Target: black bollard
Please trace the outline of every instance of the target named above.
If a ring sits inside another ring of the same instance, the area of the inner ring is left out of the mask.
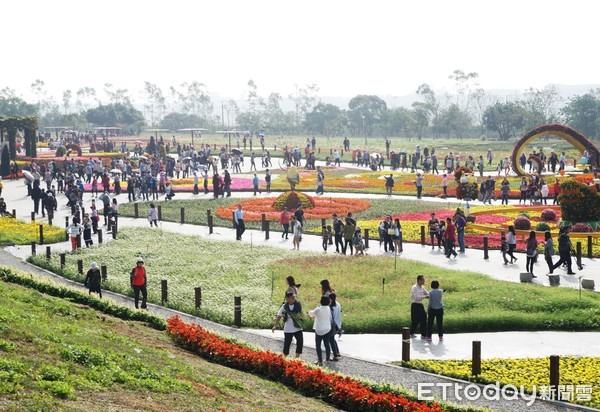
[[[405,362],[410,362],[410,342],[411,344],[410,337],[410,328],[408,327],[403,327],[402,330],[402,361]]]
[[[550,383],[550,389],[557,390],[559,384],[560,378],[559,360],[560,360],[559,356],[555,355],[550,355],[550,363],[549,367],[550,371],[549,370],[550,375],[549,379]]]
[[[101,265],[101,276],[103,281],[105,281],[107,278],[107,266],[105,265]]]
[[[202,299],[202,292],[201,287],[197,287],[193,290],[195,290],[195,307],[197,310],[201,309]]]
[[[158,213],[158,220],[160,221],[164,220],[162,218],[162,207],[161,205],[157,205]]]
[[[77,262],[77,268],[78,274],[83,274],[83,261],[82,259],[78,259]]]
[[[488,242],[488,238],[487,236],[483,238],[484,255],[484,259],[489,259],[488,246],[489,248]]]
[[[36,255],[36,244],[35,242],[31,242],[31,255],[34,256]]]
[[[77,249],[80,249],[82,245],[81,241],[82,239],[80,238],[82,238],[81,234],[78,234],[76,238],[76,241]]]
[[[16,209],[13,209],[12,212],[13,217],[16,218],[17,217],[16,213]]]
[[[403,234],[401,230],[399,232],[399,236],[400,252],[403,252]]]
[[[51,258],[51,248],[52,247],[48,246],[46,248],[46,259],[49,261]]]
[[[180,212],[180,223],[183,224],[185,223],[185,208],[183,207],[181,207]]]
[[[364,235],[365,249],[368,249],[369,247],[369,229],[364,229]]]
[[[43,224],[40,224],[39,227],[39,241],[40,245],[43,245],[44,243],[44,237]]]
[[[138,203],[134,203],[134,216],[136,219],[139,218],[139,207]]]
[[[577,263],[578,267],[580,267],[581,269],[582,263],[582,246],[581,242],[578,241],[576,245],[576,249]]]
[[[241,327],[242,323],[242,312],[241,301],[241,297],[234,297],[234,325],[237,327]]]
[[[35,222],[35,212],[31,212],[31,221],[34,222]]]
[[[421,237],[421,245],[425,245],[426,244],[425,231],[425,226],[423,225],[422,224],[420,229]]]
[[[472,344],[472,374],[473,376],[477,376],[481,374],[481,342],[479,341],[473,341]]]
[[[161,280],[161,302],[163,306],[168,300],[168,289],[167,280]]]
[[[233,229],[236,229],[237,227],[235,220],[235,212],[232,212],[232,219]]]
[[[265,240],[269,240],[270,234],[270,221],[266,220],[268,221],[265,221]]]
[[[66,262],[66,254],[64,253],[60,253],[60,267],[62,270],[65,266]]]
[[[69,223],[69,217],[67,216],[66,215],[65,220],[66,233],[65,240],[68,241],[69,239],[69,235],[68,231]]]
[[[265,231],[266,229],[266,215],[267,214],[263,213],[261,215],[261,231]]]
[[[214,223],[213,222],[213,217],[214,216],[210,215],[208,216],[208,220],[209,234],[213,234]]]
[[[98,229],[98,234],[97,232],[98,238],[98,243],[101,244],[103,243],[103,234],[102,229]]]
[[[587,256],[590,260],[593,256],[593,254],[592,245],[593,245],[592,236],[588,236],[587,239]]]

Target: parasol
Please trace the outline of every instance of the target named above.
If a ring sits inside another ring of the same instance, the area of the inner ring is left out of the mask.
[[[141,155],[137,157],[140,159],[146,160],[149,158],[145,157],[147,156]]]
[[[187,156],[183,158],[182,161],[187,161],[193,159],[191,157]]]
[[[28,180],[33,182],[34,180],[34,178],[30,171],[24,170],[23,169],[22,173],[24,177]]]
[[[232,151],[232,153],[237,155],[241,155],[243,154],[241,150],[237,149],[232,149],[231,153]]]
[[[115,168],[116,169],[112,169],[111,168],[110,173],[118,174],[120,174],[123,172],[119,169]]]

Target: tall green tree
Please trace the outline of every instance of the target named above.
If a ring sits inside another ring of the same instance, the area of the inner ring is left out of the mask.
[[[558,104],[560,101],[560,95],[558,89],[555,85],[549,85],[542,89],[529,88],[525,92],[521,104],[525,110],[526,114],[524,127],[527,129],[532,129],[542,124],[557,122],[558,114]]]
[[[381,125],[385,118],[387,110],[387,105],[385,101],[376,95],[357,95],[349,101],[348,106],[351,125],[355,132],[355,135],[371,135],[374,129]]]
[[[591,89],[588,93],[570,98],[566,105],[562,108],[561,113],[565,119],[565,123],[586,136],[596,138],[600,138],[600,89]]]
[[[484,115],[484,120],[488,129],[498,132],[500,140],[507,140],[513,137],[523,128],[525,121],[525,111],[522,106],[515,102],[508,102],[504,103],[498,102],[487,109]]]
[[[114,126],[125,128],[133,128],[138,129],[145,123],[143,114],[132,106],[119,103],[114,104],[102,105],[95,108],[87,109],[86,116],[87,121],[94,124],[94,125],[107,127]]]
[[[144,108],[149,114],[149,118],[151,126],[156,126],[162,117],[166,109],[166,101],[161,88],[157,85],[146,81],[144,83],[144,88],[142,93],[145,100]]]
[[[307,114],[305,124],[305,129],[313,134],[319,134],[327,136],[333,136],[337,134],[341,134],[343,127],[343,114],[341,109],[337,106],[332,104],[319,103],[312,108],[312,111]]]
[[[37,114],[37,106],[29,103],[18,97],[15,96],[7,98],[0,97],[0,116],[10,117],[15,116],[32,116]]]

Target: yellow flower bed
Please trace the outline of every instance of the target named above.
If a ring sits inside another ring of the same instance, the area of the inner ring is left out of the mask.
[[[498,382],[502,385],[512,384],[518,387],[522,386],[531,393],[535,384],[539,396],[540,387],[549,385],[549,358],[501,359],[496,358],[481,361],[481,374],[477,377],[471,375],[471,360],[452,360],[448,361],[428,360],[416,360],[406,363],[406,366],[439,374],[477,382],[493,383]],[[568,398],[563,400],[600,409],[600,357],[560,357],[560,385],[566,385],[564,389],[560,389],[562,396]],[[585,396],[575,392],[585,386],[591,387],[591,395]]]
[[[8,217],[2,217],[0,220],[0,243],[13,243],[19,245],[25,245],[35,241],[35,242],[39,242],[39,222],[32,222],[28,223]],[[65,230],[64,228],[43,224],[44,239],[44,243],[57,243],[65,240]]]

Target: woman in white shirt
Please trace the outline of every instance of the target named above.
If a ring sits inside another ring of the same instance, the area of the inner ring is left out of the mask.
[[[293,249],[295,249],[299,250],[300,243],[302,235],[302,225],[297,219],[294,215],[291,219],[291,223],[293,226]]]
[[[508,231],[507,238],[506,238],[509,248],[508,252],[507,253],[511,258],[510,264],[511,263],[512,265],[512,263],[517,261],[517,259],[514,255],[514,251],[516,248],[517,239],[516,238],[516,233],[513,225],[510,226],[508,226]]]
[[[315,331],[315,342],[318,360],[316,363],[319,366],[323,364],[323,359],[322,355],[321,342],[323,342],[325,347],[326,357],[327,362],[331,362],[330,355],[331,350],[330,343],[330,336],[332,327],[331,323],[332,315],[329,305],[331,300],[328,297],[322,296],[320,303],[322,305],[309,312],[309,317],[314,320],[313,328]]]

